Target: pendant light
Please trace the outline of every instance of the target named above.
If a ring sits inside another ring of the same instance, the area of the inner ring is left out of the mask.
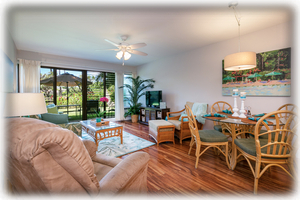
[[[237,17],[237,14],[235,8],[238,4],[239,3],[230,3],[228,7],[233,8],[238,25],[239,31],[239,52],[237,53],[232,54],[228,55],[224,58],[224,70],[229,71],[235,71],[251,69],[256,67],[256,53],[254,52],[240,52],[240,18]]]

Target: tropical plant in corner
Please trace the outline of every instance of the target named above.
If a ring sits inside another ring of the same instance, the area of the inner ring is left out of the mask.
[[[122,86],[118,88],[120,89],[125,88],[128,90],[129,96],[130,97],[124,97],[124,101],[128,101],[130,107],[129,108],[129,109],[124,115],[125,118],[130,115],[132,116],[132,122],[137,122],[137,116],[138,118],[140,108],[142,104],[138,102],[139,98],[146,94],[144,90],[148,88],[152,88],[155,86],[151,83],[155,83],[155,80],[151,79],[146,79],[144,80],[140,79],[140,76],[135,77],[137,78],[130,77],[126,77],[126,79],[130,79],[131,83],[132,84],[125,84]]]

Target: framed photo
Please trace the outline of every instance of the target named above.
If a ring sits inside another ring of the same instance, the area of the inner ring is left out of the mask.
[[[239,91],[246,92],[248,96],[291,96],[291,48],[286,48],[277,50],[259,53],[256,54],[257,64],[255,68],[247,70],[235,71],[224,71],[224,59],[222,62],[222,96],[231,96],[233,89],[239,89]]]

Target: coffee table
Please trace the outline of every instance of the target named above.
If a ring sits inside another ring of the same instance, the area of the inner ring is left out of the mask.
[[[85,131],[94,139],[97,146],[98,148],[98,144],[101,140],[112,137],[116,137],[119,136],[121,141],[121,144],[123,144],[123,126],[115,123],[111,122],[107,125],[98,126],[97,127],[95,123],[91,123],[91,120],[86,120],[80,122],[82,126],[82,129]]]

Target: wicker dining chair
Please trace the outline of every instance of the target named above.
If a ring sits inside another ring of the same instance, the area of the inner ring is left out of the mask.
[[[226,110],[226,109],[231,111],[232,112],[233,112],[232,107],[230,104],[224,101],[218,101],[214,103],[211,107],[211,113],[212,113],[222,112],[222,110]],[[214,129],[220,132],[222,132],[222,127],[220,122],[215,122],[214,120],[213,124],[214,122]],[[223,128],[223,134],[228,135],[230,134],[225,134],[229,132],[227,130],[226,132]]]
[[[192,147],[196,144],[196,153],[195,151],[196,159],[195,168],[199,167],[198,166],[199,157],[209,148],[212,147],[217,148],[225,157],[225,158],[228,168],[230,168],[228,158],[228,140],[226,136],[220,132],[215,130],[198,130],[197,123],[195,118],[192,112],[190,107],[186,105],[186,111],[189,122],[189,126],[191,133],[192,136],[190,144],[190,148],[188,154],[190,155]],[[207,146],[201,153],[201,145]],[[222,151],[219,146],[225,146],[225,152]]]
[[[269,113],[259,119],[254,129],[254,138],[247,138],[235,139],[234,142],[237,148],[238,152],[240,152],[236,158],[236,162],[242,156],[246,159],[254,176],[254,194],[257,194],[258,186],[258,180],[270,166],[277,166],[284,170],[287,174],[293,178],[295,171],[293,164],[297,146],[296,143],[297,140],[295,136],[298,123],[298,117],[296,113],[291,111],[285,110],[280,110],[273,112]],[[276,115],[275,116],[276,125],[268,125],[265,120],[272,115]],[[290,172],[285,169],[282,165],[288,165]],[[261,127],[263,127],[268,131],[262,132],[260,131]],[[254,168],[251,164],[250,160],[256,162]],[[286,116],[283,118],[280,116]],[[263,168],[261,171],[261,166]]]
[[[298,111],[298,107],[296,105],[292,104],[285,104],[281,106],[277,109],[280,110],[287,110],[292,111],[297,113]],[[283,116],[281,115],[281,117],[285,117]]]

